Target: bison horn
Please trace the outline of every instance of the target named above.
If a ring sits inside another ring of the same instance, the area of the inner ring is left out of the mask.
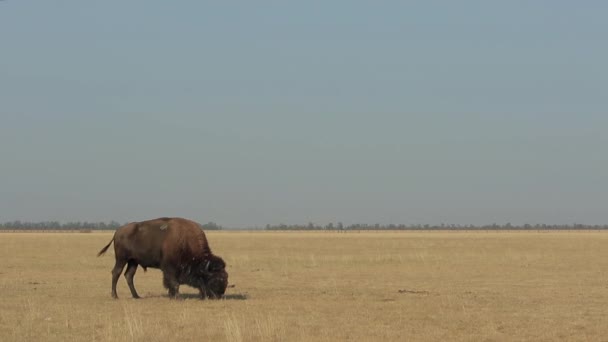
[[[207,271],[209,271],[210,261],[207,261],[207,263],[205,267],[205,271],[209,272]]]

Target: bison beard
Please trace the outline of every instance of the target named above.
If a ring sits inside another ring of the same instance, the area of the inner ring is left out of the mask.
[[[161,218],[153,220],[130,223],[118,229],[115,233],[113,238],[97,255],[102,256],[114,241],[114,246],[116,262],[112,272],[112,297],[117,298],[116,286],[121,273],[126,264],[127,268],[124,274],[133,298],[139,298],[134,286],[133,279],[138,266],[142,266],[144,270],[148,267],[161,269],[163,273],[163,284],[168,290],[169,296],[174,297],[178,296],[180,284],[185,284],[199,289],[201,298],[222,298],[228,283],[228,275],[225,269],[225,263],[220,257],[212,254],[205,235],[199,224],[195,222],[181,218]]]

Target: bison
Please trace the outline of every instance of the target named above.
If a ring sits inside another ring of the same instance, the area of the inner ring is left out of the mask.
[[[221,257],[212,254],[204,232],[198,223],[182,218],[159,218],[152,220],[129,223],[117,229],[112,240],[98,253],[98,257],[104,254],[114,241],[115,259],[115,265],[112,271],[112,297],[117,299],[116,285],[124,266],[128,265],[124,274],[133,298],[140,298],[135,289],[133,279],[138,266],[142,266],[145,272],[148,267],[160,269],[163,273],[163,285],[168,289],[169,297],[177,298],[180,284],[186,284],[195,288],[199,289],[201,298],[221,298],[225,292],[228,282],[228,275],[225,269],[225,263]]]

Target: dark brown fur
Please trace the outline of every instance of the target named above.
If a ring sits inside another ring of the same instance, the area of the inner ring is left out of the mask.
[[[171,297],[177,297],[180,284],[185,284],[200,289],[201,298],[218,298],[223,295],[227,286],[228,275],[225,269],[225,263],[220,257],[213,255],[209,247],[205,234],[198,223],[182,218],[161,218],[152,220],[130,223],[118,229],[115,233],[113,238],[97,255],[102,256],[114,241],[114,246],[116,262],[112,272],[112,297],[117,299],[116,285],[123,268],[127,265],[125,276],[133,298],[139,298],[133,283],[133,279],[138,265],[145,269],[149,267],[161,269],[163,273],[163,282]]]

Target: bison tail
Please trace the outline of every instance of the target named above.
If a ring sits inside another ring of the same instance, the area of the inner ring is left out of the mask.
[[[101,249],[99,253],[97,255],[98,257],[104,254],[108,249],[114,240],[114,237],[105,247]]]

